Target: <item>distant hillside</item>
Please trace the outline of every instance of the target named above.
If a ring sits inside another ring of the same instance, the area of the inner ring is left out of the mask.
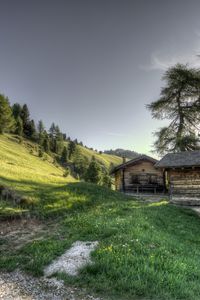
[[[140,155],[140,154],[134,151],[122,149],[120,148],[114,150],[110,149],[112,150],[105,150],[104,152],[105,154],[114,155],[120,157],[125,157],[129,159],[132,159]]]
[[[76,167],[77,161],[78,158],[78,165],[80,160],[85,159],[89,163],[93,157],[100,163],[103,168],[109,172],[111,168],[118,165],[122,163],[122,158],[116,155],[108,154],[101,151],[98,151],[79,144],[76,144],[76,151],[73,157],[72,158],[69,162],[70,165],[70,162],[73,166],[73,163]],[[65,141],[65,145],[68,149],[69,143],[68,141]],[[84,168],[88,166],[87,164],[83,166],[85,167]]]
[[[116,165],[120,164],[122,161],[120,157],[118,155],[106,153],[97,152],[93,150],[80,146],[78,146],[82,154],[83,155],[87,157],[89,159],[91,159],[93,155],[96,159],[96,160],[103,164],[108,168],[109,168],[111,164]]]

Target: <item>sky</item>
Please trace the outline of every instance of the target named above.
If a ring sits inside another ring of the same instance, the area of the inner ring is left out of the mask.
[[[153,133],[167,123],[152,119],[150,112],[146,108],[146,104],[158,99],[161,87],[165,84],[161,79],[167,68],[179,62],[186,63],[194,67],[200,67],[200,8],[200,0],[150,0],[27,0],[0,0],[0,92],[7,96],[12,104],[16,102],[27,103],[31,113],[31,117],[37,121],[42,119],[48,129],[53,120],[69,136],[77,139],[90,147],[100,150],[122,148],[150,154],[154,138]]]

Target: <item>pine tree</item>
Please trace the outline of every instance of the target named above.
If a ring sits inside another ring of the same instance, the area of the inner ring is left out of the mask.
[[[65,145],[62,151],[61,157],[61,161],[63,164],[67,163],[68,159],[68,153],[67,148]]]
[[[87,181],[92,183],[99,184],[101,180],[102,172],[101,167],[97,161],[96,162],[95,157],[93,157],[90,163],[86,172],[85,179]]]
[[[109,173],[105,172],[102,178],[102,186],[109,188],[111,188],[112,182],[111,177],[107,174]]]
[[[49,137],[46,131],[44,133],[44,138],[42,144],[42,146],[45,152],[48,153],[49,153],[50,149]]]
[[[0,95],[0,134],[5,133],[3,132],[8,132],[13,129],[15,124],[14,119],[12,114],[12,110],[10,106],[8,98],[1,94]]]
[[[76,150],[76,144],[72,141],[70,141],[68,147],[68,153],[69,159],[71,159]]]
[[[15,121],[15,129],[14,133],[20,136],[24,135],[23,134],[23,122],[21,116],[22,108],[20,104],[19,103],[15,103],[15,105],[14,103],[12,107],[12,111]]]
[[[23,134],[23,124],[22,120],[20,116],[19,115],[16,119],[16,123],[15,121],[16,125],[15,134],[19,135],[20,136],[24,135]]]
[[[37,134],[34,120],[31,120],[27,122],[25,126],[25,134],[27,138],[35,141],[37,140]]]
[[[56,127],[54,123],[54,121],[51,125],[50,129],[49,130],[49,134],[50,150],[55,153],[56,153],[57,148],[56,135]]]
[[[13,115],[16,121],[19,117],[20,117],[22,109],[21,105],[19,103],[15,103],[14,105],[13,103],[12,109]]]
[[[53,122],[50,127],[49,132],[50,136],[54,138],[56,134],[56,127],[54,122]]]
[[[81,154],[78,150],[76,154],[76,155],[73,160],[74,165],[74,169],[75,173],[79,175],[80,178],[84,178],[89,164],[89,162],[88,158],[82,155]]]
[[[40,134],[44,134],[44,132],[45,128],[42,120],[39,120],[37,128],[38,129],[38,133]]]
[[[163,127],[155,134],[157,139],[154,145],[156,151],[161,155],[165,154],[167,152],[175,152],[180,151],[195,150],[199,148],[198,143],[198,137],[196,133],[199,131],[200,115],[200,100],[199,96],[200,86],[200,74],[199,70],[187,68],[187,66],[178,64],[174,67],[170,68],[165,74],[163,78],[166,82],[166,86],[161,91],[161,97],[147,106],[151,112],[153,117],[161,120],[166,119],[170,120],[169,126]]]
[[[37,130],[38,128],[38,142],[41,146],[42,145],[44,140],[44,136],[45,128],[42,120],[41,119],[38,123]]]
[[[58,152],[59,154],[60,150],[61,152],[64,146],[63,143],[63,135],[61,131],[60,130],[59,126],[57,125],[56,124],[55,131],[55,137],[57,141],[58,145],[57,153]]]
[[[22,120],[23,124],[23,132],[25,137],[30,138],[32,136],[32,132],[35,128],[35,123],[34,125],[32,121],[30,121],[30,115],[29,110],[27,104],[24,104],[21,111],[20,116]]]
[[[30,115],[28,107],[26,104],[24,104],[21,111],[20,116],[23,122],[24,132],[25,136],[26,134],[26,127],[27,125],[30,121]]]

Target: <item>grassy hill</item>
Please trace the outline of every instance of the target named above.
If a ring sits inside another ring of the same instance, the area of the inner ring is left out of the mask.
[[[71,177],[64,178],[62,169],[53,165],[51,157],[47,157],[45,161],[37,156],[32,146],[19,144],[18,140],[10,136],[0,136],[0,185],[11,187],[19,193],[26,196],[27,202],[18,205],[9,200],[0,200],[0,213],[4,220],[0,222],[1,234],[4,227],[5,231],[0,237],[0,269],[10,271],[19,268],[36,276],[41,276],[45,266],[71,246],[74,241],[81,240],[86,241],[99,240],[99,246],[93,254],[93,264],[84,268],[76,278],[62,274],[57,274],[57,278],[62,278],[67,284],[85,288],[109,299],[160,299],[170,300],[181,299],[200,299],[200,255],[199,244],[200,218],[189,210],[174,207],[163,201],[156,203],[148,203],[136,201],[135,199],[96,185],[77,182]],[[15,227],[20,226],[20,220],[7,221],[11,218],[16,217],[23,212],[29,213],[28,225],[33,219],[35,225],[29,228],[31,239],[24,241],[29,232],[27,227],[23,237],[22,227],[11,235],[6,234],[7,227],[15,221]],[[43,227],[42,232],[38,229],[37,234],[33,235],[34,226]],[[16,245],[14,239],[18,240]]]
[[[109,168],[111,163],[115,165],[121,164],[123,159],[115,155],[111,155],[103,153],[101,154],[93,150],[91,150],[87,148],[83,147],[79,145],[78,147],[82,155],[88,158],[89,159],[91,159],[93,155],[96,159],[96,160],[103,164],[108,168]]]
[[[38,157],[38,153],[34,144],[28,141],[24,140],[20,144],[20,140],[17,136],[5,135],[0,135],[0,185],[2,184],[15,190],[20,195],[25,196],[25,204],[23,208],[19,207],[11,201],[8,203],[1,200],[0,216],[5,216],[11,214],[15,215],[27,211],[27,205],[36,209],[39,205],[40,211],[43,209],[45,213],[56,211],[54,208],[54,203],[58,198],[61,211],[66,204],[62,204],[63,194],[67,183],[76,181],[70,174],[67,178],[63,177],[64,171],[61,167],[53,162],[53,157],[46,155],[42,158]],[[78,146],[81,154],[91,159],[93,155],[107,167],[109,167],[111,162],[115,164],[120,160],[118,157],[108,155],[100,154],[94,151],[85,148],[81,146]],[[62,185],[63,189],[58,192],[58,188]],[[66,205],[72,205],[68,204],[74,201],[72,198]],[[50,192],[47,198],[46,196],[48,191]],[[56,203],[57,207],[58,209],[58,203]],[[41,202],[41,198],[44,200]]]
[[[109,169],[111,164],[116,165],[123,163],[122,162],[122,158],[118,156],[104,153],[100,153],[80,145],[77,146],[77,147],[81,155],[85,157],[90,160],[94,156],[97,161],[101,164],[102,164],[108,169]],[[65,145],[68,146],[68,142],[65,142]]]
[[[68,182],[73,182],[76,180],[70,176],[66,178],[63,177],[64,171],[62,168],[53,164],[53,159],[47,155],[46,159],[38,157],[38,153],[35,151],[34,144],[24,141],[21,145],[18,138],[10,135],[0,135],[0,185],[4,185],[12,188],[20,195],[27,197],[27,204],[35,206],[39,205],[43,205],[45,201],[45,196],[43,196],[43,191],[47,192],[51,188],[66,184]],[[19,214],[27,209],[19,207],[11,202],[6,204],[5,201],[1,201],[0,215],[15,214]],[[44,202],[41,204],[41,198],[43,198]]]

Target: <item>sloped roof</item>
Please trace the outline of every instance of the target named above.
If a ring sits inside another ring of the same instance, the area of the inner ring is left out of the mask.
[[[112,174],[119,170],[119,169],[123,169],[127,167],[128,166],[133,165],[142,160],[146,160],[151,162],[155,164],[159,161],[147,155],[139,155],[139,156],[126,162],[115,167],[111,172],[111,174]]]
[[[200,166],[200,151],[186,151],[182,152],[176,153],[171,153],[166,155],[157,163],[156,163],[155,167],[171,168],[174,167],[185,167]]]

